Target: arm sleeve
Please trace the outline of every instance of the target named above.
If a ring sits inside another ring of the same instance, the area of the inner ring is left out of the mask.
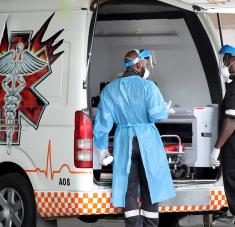
[[[148,117],[151,123],[152,122],[156,122],[159,120],[163,120],[168,118],[168,113],[166,108],[166,104],[161,93],[159,89],[155,83],[151,82],[150,85],[147,90],[147,98],[146,103],[147,101],[147,107]]]
[[[231,93],[225,100],[225,115],[226,117],[235,118],[235,93]]]
[[[113,120],[112,115],[106,101],[105,102],[105,97],[102,93],[100,97],[100,102],[97,109],[94,127],[94,140],[95,146],[99,149],[108,149],[108,135],[113,125]]]

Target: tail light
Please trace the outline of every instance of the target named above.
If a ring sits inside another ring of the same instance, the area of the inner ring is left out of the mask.
[[[74,142],[74,163],[75,167],[80,168],[92,168],[93,166],[93,127],[91,119],[83,112],[81,111],[76,111],[75,114],[75,121]]]

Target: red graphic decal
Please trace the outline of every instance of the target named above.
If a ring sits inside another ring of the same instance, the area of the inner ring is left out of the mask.
[[[51,141],[49,141],[48,148],[47,158],[46,162],[46,166],[45,170],[41,170],[40,168],[37,168],[33,170],[25,170],[25,172],[32,173],[43,173],[47,179],[49,175],[50,177],[50,179],[53,180],[55,175],[56,174],[60,174],[63,170],[66,167],[70,174],[90,174],[93,172],[91,171],[78,171],[80,172],[72,171],[70,168],[68,164],[62,164],[58,170],[53,170],[53,163],[52,156],[51,145]]]
[[[10,149],[11,144],[19,144],[20,141],[21,117],[37,130],[41,117],[46,106],[50,103],[34,88],[48,76],[51,74],[51,66],[53,63],[63,52],[55,53],[53,52],[63,43],[63,39],[53,45],[57,37],[61,34],[63,30],[61,30],[45,41],[42,41],[43,37],[54,14],[52,14],[35,35],[32,37],[33,31],[11,32],[8,40],[8,34],[7,25],[6,25],[0,45],[0,144],[7,144],[9,149]]]
[[[223,5],[228,3],[231,1],[229,0],[207,0],[209,4],[218,5],[224,4]]]

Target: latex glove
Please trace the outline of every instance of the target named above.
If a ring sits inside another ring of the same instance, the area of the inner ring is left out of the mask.
[[[171,107],[168,112],[169,113],[173,114],[174,112],[175,114],[175,110]]]
[[[99,157],[100,165],[106,166],[110,164],[113,160],[113,156],[111,156],[111,155],[107,149],[98,149],[99,151]]]
[[[171,99],[168,103],[165,103],[167,112],[169,112],[170,109],[172,104],[172,103]]]
[[[216,148],[213,148],[212,152],[210,156],[210,164],[212,167],[214,169],[219,166],[220,166],[220,161],[218,159],[220,153],[220,149]]]
[[[166,109],[168,113],[175,113],[175,110],[171,107],[172,103],[171,99],[167,104],[166,102]]]

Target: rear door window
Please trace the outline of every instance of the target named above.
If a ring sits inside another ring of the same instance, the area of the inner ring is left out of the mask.
[[[234,46],[235,46],[235,14],[220,14],[220,20],[222,32],[223,40],[223,44],[228,44]],[[217,15],[215,14],[209,14],[210,17],[219,36],[219,28],[218,24]]]

